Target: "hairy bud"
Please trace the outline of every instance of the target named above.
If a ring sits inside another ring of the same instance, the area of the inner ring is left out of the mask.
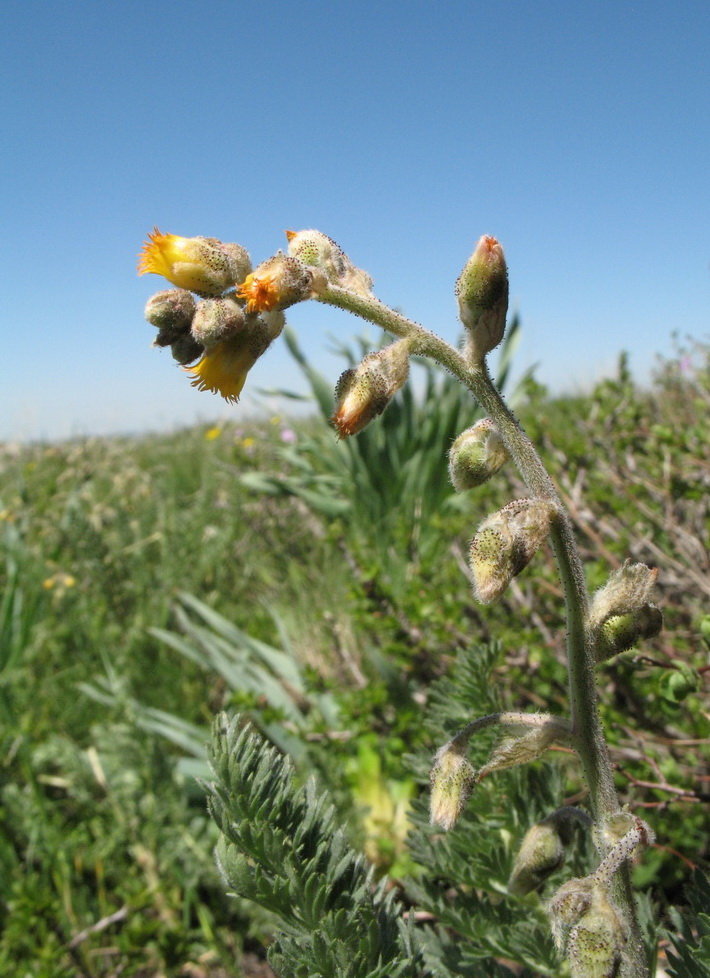
[[[234,334],[245,325],[245,314],[233,295],[229,295],[218,298],[203,300],[198,306],[191,325],[191,332],[194,339],[208,351],[218,343]]]
[[[153,345],[161,347],[169,346],[182,335],[189,332],[191,324],[196,308],[196,303],[194,297],[189,291],[182,289],[169,289],[155,294],[148,299],[145,309],[145,319],[159,330]]]
[[[607,582],[594,596],[590,611],[590,625],[597,627],[611,617],[624,615],[635,612],[643,606],[649,604],[651,593],[655,584],[658,572],[656,568],[653,569],[642,563],[633,563],[628,559],[620,568],[611,574]]]
[[[456,438],[451,447],[449,454],[449,470],[450,480],[458,493],[480,486],[491,478],[503,465],[510,458],[494,423],[491,419],[486,418],[479,421]]]
[[[246,311],[251,312],[271,311],[276,309],[283,310],[299,302],[314,297],[314,282],[319,276],[318,270],[311,269],[298,259],[280,252],[260,264],[242,283],[237,290],[237,295],[246,301]]]
[[[651,604],[644,604],[636,610],[622,615],[613,615],[605,620],[597,629],[596,640],[596,657],[599,662],[609,659],[616,655],[634,648],[641,639],[655,637],[661,632],[663,625],[663,617],[660,609]]]
[[[476,782],[475,771],[464,755],[468,747],[468,740],[464,742],[450,742],[437,752],[431,772],[430,823],[439,825],[447,831],[455,825],[471,795]]]
[[[590,908],[571,929],[567,940],[566,953],[570,968],[570,978],[616,978],[628,935],[622,916],[612,903],[606,890],[601,887],[595,887],[592,891],[592,904]]]
[[[342,438],[362,431],[376,417],[384,411],[394,395],[404,384],[408,376],[410,341],[404,338],[376,353],[368,354],[357,367],[346,370],[340,377],[335,390],[336,408],[331,420]]]
[[[565,806],[530,828],[524,837],[517,855],[508,885],[509,892],[519,895],[524,895],[540,888],[550,875],[562,866],[565,856],[566,846],[571,842],[574,822],[581,822],[588,826],[591,820],[587,814],[578,809],[569,806]]]
[[[181,365],[186,365],[191,363],[203,354],[203,347],[194,339],[190,333],[186,333],[171,343],[171,352],[174,359]]]
[[[304,264],[322,269],[326,277],[326,281],[365,296],[371,296],[372,280],[368,273],[354,265],[346,254],[334,240],[318,230],[310,229],[296,232],[286,231],[289,254],[301,260]]]
[[[472,255],[464,267],[456,283],[455,292],[458,300],[459,316],[467,332],[466,354],[472,362],[479,362],[500,343],[504,335],[509,293],[507,267],[502,247],[494,237],[484,235],[480,239]]]
[[[248,254],[241,246],[231,244],[225,245],[217,239],[201,237],[186,238],[160,232],[156,227],[144,245],[139,257],[138,274],[156,273],[163,276],[180,288],[203,295],[218,296],[234,285],[240,278],[244,268],[249,264]]]
[[[541,758],[554,742],[561,740],[566,740],[569,736],[569,725],[566,721],[546,715],[534,715],[539,722],[535,725],[516,726],[512,724],[508,724],[509,732],[493,749],[486,763],[478,772],[479,781],[492,772],[532,762]]]
[[[513,579],[525,568],[547,535],[555,509],[554,504],[547,500],[535,498],[526,498],[512,502],[483,522],[472,540],[469,557],[475,596],[483,604],[491,603],[500,597]]]

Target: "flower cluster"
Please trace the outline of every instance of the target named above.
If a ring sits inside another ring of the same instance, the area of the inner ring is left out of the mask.
[[[139,256],[138,272],[160,274],[177,287],[173,290],[162,291],[149,298],[145,312],[146,319],[158,329],[155,346],[170,346],[174,358],[188,370],[194,387],[220,394],[228,401],[238,401],[249,371],[281,332],[285,323],[284,308],[313,295],[315,287],[322,286],[323,273],[307,266],[297,258],[279,253],[253,270],[249,253],[240,245],[203,237],[187,238],[161,232],[156,228],[150,235]]]

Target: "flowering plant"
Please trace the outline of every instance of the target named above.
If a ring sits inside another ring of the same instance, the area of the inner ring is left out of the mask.
[[[459,349],[380,302],[373,293],[373,281],[333,240],[315,229],[287,233],[287,253],[279,252],[253,269],[245,249],[209,238],[180,238],[155,231],[143,248],[138,271],[164,274],[178,289],[159,293],[148,301],[146,317],[158,330],[156,346],[168,346],[191,376],[193,385],[236,402],[251,368],[283,330],[285,309],[308,299],[342,308],[382,327],[397,339],[344,373],[336,384],[332,422],[341,438],[356,435],[387,409],[397,391],[407,382],[411,356],[426,356],[446,368],[477,400],[488,416],[454,440],[448,459],[451,479],[457,491],[468,492],[492,478],[505,463],[515,464],[529,492],[483,520],[470,543],[469,562],[475,598],[485,605],[499,600],[514,579],[532,562],[543,541],[549,540],[556,557],[565,602],[569,688],[568,716],[498,712],[475,718],[437,751],[431,772],[431,822],[445,831],[453,830],[477,784],[499,770],[529,764],[560,743],[576,754],[588,788],[588,810],[562,805],[530,828],[519,851],[508,888],[517,895],[539,890],[562,863],[574,835],[571,825],[590,830],[599,858],[594,872],[566,882],[548,902],[552,934],[566,955],[573,978],[642,978],[649,974],[630,883],[629,859],[654,841],[647,823],[620,808],[597,704],[596,665],[659,633],[663,618],[651,599],[657,571],[628,560],[591,599],[570,519],[538,453],[490,379],[486,358],[504,337],[508,304],[508,272],[503,249],[495,237],[482,236],[459,276],[455,290],[464,337]],[[497,729],[502,736],[478,771],[467,758],[472,739],[481,729]],[[225,854],[221,866],[231,885],[251,875],[243,863],[233,864]],[[225,798],[217,792],[215,806],[226,837],[231,839]],[[218,742],[233,744],[233,733],[218,729]]]

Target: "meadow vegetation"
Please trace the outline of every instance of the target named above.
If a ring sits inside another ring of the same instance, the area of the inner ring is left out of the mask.
[[[53,978],[115,976],[222,978],[270,974],[265,958],[278,911],[226,896],[212,856],[218,835],[196,775],[205,774],[206,746],[216,712],[242,713],[292,763],[297,785],[315,773],[355,851],[409,903],[414,928],[432,924],[423,952],[427,967],[459,975],[559,974],[559,959],[544,931],[540,898],[525,897],[525,930],[507,937],[514,912],[505,888],[521,837],[556,797],[584,804],[585,784],[561,747],[550,762],[502,774],[482,784],[461,824],[437,850],[427,840],[427,778],[432,752],[476,711],[565,708],[567,689],[564,625],[560,621],[560,588],[551,551],[515,580],[499,603],[483,611],[472,597],[466,551],[479,520],[523,491],[511,467],[472,494],[454,495],[446,475],[446,454],[454,436],[479,416],[468,395],[430,366],[358,437],[339,442],[321,415],[331,411],[332,388],[314,373],[291,338],[292,353],[309,378],[320,414],[304,419],[235,420],[162,435],[0,447],[0,974]],[[628,558],[659,568],[657,594],[665,625],[659,636],[599,667],[602,714],[621,800],[650,824],[657,840],[633,872],[650,920],[660,920],[661,961],[687,924],[680,953],[666,968],[673,975],[710,975],[710,931],[692,874],[708,867],[710,828],[710,549],[710,347],[693,343],[659,365],[651,386],[639,388],[622,357],[617,375],[583,396],[552,397],[530,377],[518,392],[516,411],[552,474],[572,518],[592,589]],[[479,951],[455,960],[443,933],[462,933]],[[684,964],[682,947],[706,948]],[[469,902],[451,902],[453,888]]]

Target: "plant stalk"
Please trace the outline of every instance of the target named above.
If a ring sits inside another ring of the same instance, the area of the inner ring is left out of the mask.
[[[462,354],[435,334],[391,309],[372,296],[359,295],[337,286],[331,286],[317,297],[319,301],[345,309],[381,327],[394,335],[412,339],[412,353],[426,356],[437,362],[459,379],[472,394],[497,427],[504,444],[531,494],[549,500],[555,505],[557,516],[551,527],[551,541],[564,591],[567,623],[567,649],[572,737],[588,787],[593,820],[601,830],[610,816],[619,811],[619,803],[613,781],[613,773],[598,710],[593,639],[588,624],[588,594],[583,567],[568,514],[550,477],[532,443],[492,382],[485,361],[470,364]],[[625,863],[616,876],[615,898],[629,929],[628,954],[624,956],[621,972],[622,978],[647,978],[648,972],[632,894],[629,868]]]

